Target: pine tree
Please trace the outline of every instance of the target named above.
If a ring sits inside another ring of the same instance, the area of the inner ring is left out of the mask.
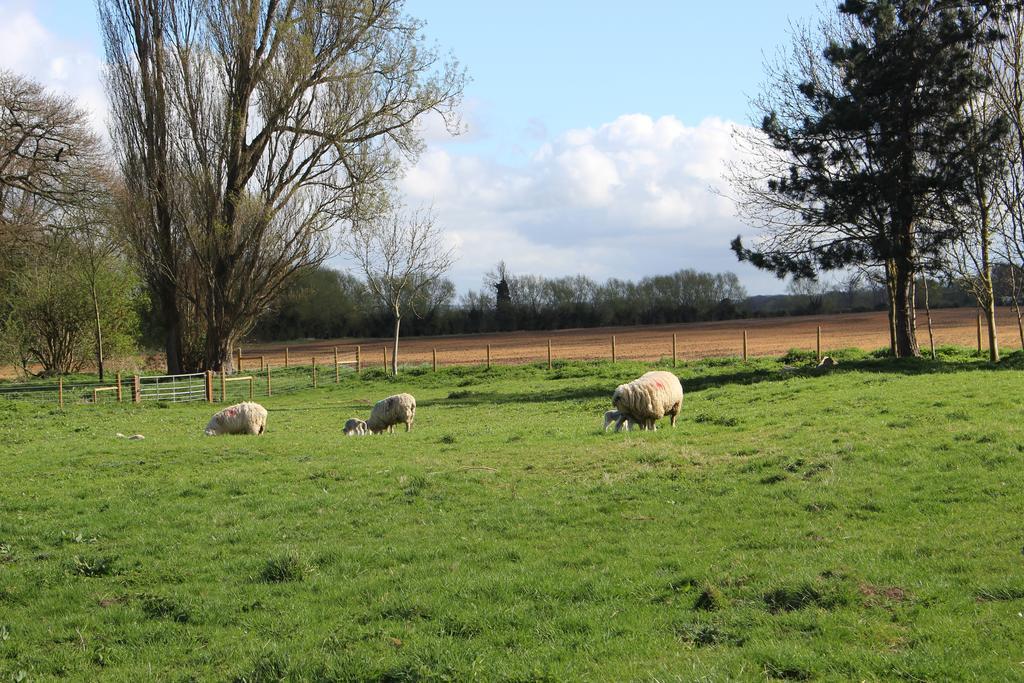
[[[969,202],[976,170],[987,172],[1006,123],[1000,120],[974,122],[966,105],[986,86],[988,77],[973,57],[979,46],[998,39],[988,23],[1007,3],[940,0],[849,0],[839,3],[837,21],[827,33],[821,59],[810,58],[795,71],[804,78],[770,99],[761,127],[766,140],[765,155],[783,155],[785,161],[758,191],[747,212],[768,209],[788,215],[788,222],[763,221],[768,232],[753,249],[746,249],[738,237],[732,245],[739,258],[783,276],[813,277],[817,271],[864,265],[884,265],[889,283],[894,353],[898,356],[919,355],[914,316],[914,277],[922,258],[932,255],[957,236],[951,224],[938,220],[938,213],[948,207]]]

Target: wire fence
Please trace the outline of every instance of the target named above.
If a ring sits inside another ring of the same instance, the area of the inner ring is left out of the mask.
[[[118,375],[107,381],[67,381],[63,379],[17,383],[0,382],[0,400],[14,400],[56,405],[95,404],[116,402],[151,403],[213,402],[251,400],[275,394],[284,394],[333,384],[358,371],[358,361],[337,355],[322,358],[310,357],[309,364],[275,368],[261,359],[245,358],[240,371],[230,374],[207,372],[176,375]]]

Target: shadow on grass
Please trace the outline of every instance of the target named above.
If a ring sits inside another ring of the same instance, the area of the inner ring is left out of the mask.
[[[818,369],[813,361],[813,354],[808,354],[808,359],[791,365],[779,360],[758,359],[745,366],[738,360],[730,366],[740,369],[728,371],[726,366],[716,362],[705,364],[699,361],[679,369],[685,393],[693,393],[733,385],[749,385],[764,382],[781,382],[796,378],[817,378],[834,374],[869,373],[907,376],[964,372],[1024,370],[1024,352],[1008,353],[998,365],[964,352],[957,350],[935,360],[928,358],[907,358],[899,359],[868,356],[861,352],[851,359],[839,353],[839,364],[832,369]],[[618,381],[605,378],[599,383],[526,392],[505,392],[498,390],[455,389],[446,397],[419,402],[420,406],[528,403],[550,403],[566,401],[584,401],[610,397]]]

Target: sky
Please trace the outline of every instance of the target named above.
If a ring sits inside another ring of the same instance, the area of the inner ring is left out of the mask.
[[[789,24],[817,17],[820,0],[701,2],[694,0],[652,0],[638,5],[600,0],[522,0],[502,3],[473,0],[406,0],[406,13],[425,21],[426,41],[459,60],[470,77],[460,112],[465,131],[453,139],[438,121],[425,121],[421,131],[428,145],[398,185],[408,205],[431,205],[459,256],[450,274],[460,292],[481,288],[483,274],[503,259],[513,273],[555,276],[581,273],[599,281],[669,273],[684,268],[737,273],[751,294],[782,292],[786,284],[735,259],[728,242],[738,234],[756,235],[736,218],[732,203],[722,196],[724,165],[738,157],[730,139],[734,126],[750,125],[749,100],[762,88],[764,60],[788,43]],[[0,0],[0,66],[37,78],[50,87],[71,93],[92,111],[98,128],[105,124],[105,100],[100,81],[102,49],[92,0]],[[349,264],[337,257],[329,265],[345,270]]]

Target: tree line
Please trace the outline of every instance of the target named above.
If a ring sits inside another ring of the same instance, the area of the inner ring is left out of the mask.
[[[404,302],[402,308],[412,313],[405,324],[408,335],[432,335],[622,325],[651,324],[732,318],[738,316],[738,305],[748,295],[734,273],[715,274],[683,269],[670,275],[646,277],[638,281],[610,279],[601,284],[586,276],[547,277],[536,275],[512,275],[502,263],[486,277],[483,288],[456,296],[455,284],[443,277]],[[321,267],[304,273],[282,291],[269,312],[254,328],[252,336],[267,340],[278,339],[385,336],[392,331],[394,312],[373,295],[363,279],[353,274]],[[502,281],[508,291],[508,300],[499,299]]]
[[[413,312],[403,326],[407,334],[414,336],[672,323],[815,314],[878,311],[888,308],[885,284],[854,274],[838,282],[792,280],[785,294],[749,296],[734,273],[706,273],[685,269],[669,275],[647,277],[634,281],[612,278],[601,284],[583,275],[556,277],[514,274],[501,262],[484,276],[482,288],[457,296],[454,283],[444,277],[403,303],[403,309]],[[364,281],[354,273],[320,267],[303,272],[281,292],[250,334],[253,339],[264,341],[343,338],[386,337],[394,330],[391,308],[372,295]],[[975,298],[955,281],[935,279],[927,283],[933,308],[975,306]],[[1009,301],[1011,287],[1007,271],[999,269],[995,288],[1001,302]]]

